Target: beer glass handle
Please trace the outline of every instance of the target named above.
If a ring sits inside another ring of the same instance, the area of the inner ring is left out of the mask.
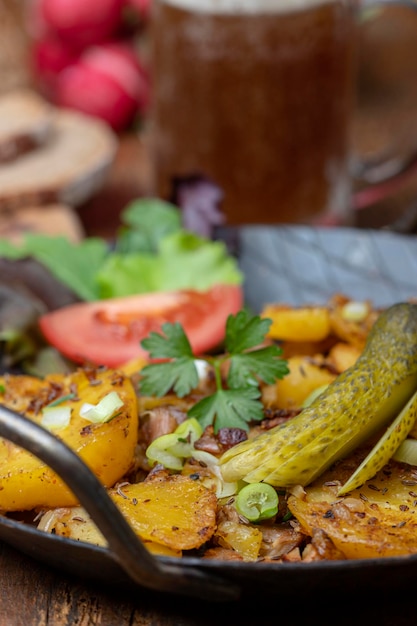
[[[383,198],[401,188],[404,182],[413,172],[417,172],[417,146],[416,149],[406,156],[400,155],[381,156],[370,160],[363,160],[357,159],[353,165],[353,175],[360,188],[354,195],[353,202],[355,209],[362,209],[376,203]],[[415,18],[417,19],[417,0],[362,0],[360,7],[361,14],[371,9],[376,9],[396,5],[404,6],[416,12]]]

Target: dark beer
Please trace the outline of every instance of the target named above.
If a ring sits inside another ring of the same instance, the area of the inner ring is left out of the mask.
[[[222,209],[229,224],[262,222],[311,223],[346,223],[350,205],[350,183],[349,166],[351,122],[355,88],[356,15],[349,1],[233,0],[155,0],[152,32],[154,90],[153,127],[153,144],[156,188],[159,195],[167,199],[171,195],[173,179],[201,175],[213,180],[223,191]]]

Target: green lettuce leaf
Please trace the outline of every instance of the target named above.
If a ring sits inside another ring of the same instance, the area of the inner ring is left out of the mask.
[[[230,284],[241,284],[243,279],[236,259],[229,254],[224,242],[210,240],[181,228],[180,212],[177,207],[156,199],[142,199],[131,203],[122,214],[123,223],[113,244],[97,237],[87,237],[79,243],[74,244],[64,237],[57,237],[28,233],[19,247],[0,239],[0,256],[15,259],[31,256],[46,266],[52,274],[68,287],[81,299],[89,301],[159,291],[171,291],[181,289],[206,290],[219,283]]]
[[[18,247],[9,247],[7,241],[0,240],[0,256],[13,259],[24,258],[30,256],[36,259],[48,268],[52,274],[84,300],[95,300],[99,298],[99,286],[96,280],[96,274],[109,254],[109,248],[107,242],[101,238],[89,237],[76,244],[71,242],[63,236],[55,237],[38,234],[27,234],[22,244]]]
[[[106,260],[96,277],[100,287],[101,298],[120,297],[135,294],[158,291],[168,291],[180,289],[191,289],[206,290],[219,283],[232,284],[240,284],[242,277],[234,258],[229,256],[225,244],[219,241],[215,242],[209,241],[192,233],[183,230],[166,235],[160,242],[157,255],[136,254],[114,254]]]

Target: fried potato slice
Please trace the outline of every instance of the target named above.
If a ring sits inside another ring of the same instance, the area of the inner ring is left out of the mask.
[[[67,507],[63,508],[52,509],[43,514],[38,525],[38,529],[65,537],[66,538],[92,544],[99,546],[106,546],[107,543],[104,537],[83,507]],[[175,550],[148,540],[143,540],[145,547],[153,554],[178,557],[182,556],[181,550]]]
[[[362,351],[368,335],[379,314],[379,312],[373,308],[370,301],[358,302],[353,301],[342,294],[337,294],[329,301],[329,320],[331,333],[343,341],[353,345]]]
[[[417,553],[417,472],[415,468],[392,461],[387,465],[373,478],[344,497],[337,497],[337,491],[360,463],[364,454],[357,452],[327,471],[309,487],[296,489],[288,500],[289,509],[301,524],[305,532],[311,536],[318,529],[324,531],[331,539],[336,547],[349,559],[387,557],[412,554]]]
[[[320,341],[326,338],[330,333],[330,322],[329,311],[327,307],[317,306],[293,308],[287,305],[281,304],[267,304],[261,313],[261,317],[273,319],[268,335],[272,339],[295,341],[299,342],[312,341]]]
[[[231,548],[237,552],[243,561],[256,561],[259,556],[259,553],[262,542],[262,534],[261,530],[252,525],[246,525],[230,520],[225,520],[220,522],[216,531],[216,538],[220,546],[224,548]]]
[[[310,357],[300,356],[294,356],[288,359],[288,364],[289,372],[283,379],[279,379],[273,386],[264,387],[263,392],[263,400],[266,405],[274,406],[279,409],[297,409],[301,407],[305,399],[316,389],[328,384],[336,378],[336,374],[329,371],[321,361],[323,362],[323,358],[318,355],[316,360]]]
[[[148,549],[154,552],[179,556],[182,551],[200,547],[213,535],[216,525],[217,499],[215,493],[194,480],[180,475],[171,475],[159,480],[151,480],[135,484],[121,484],[118,488],[110,489],[109,494],[128,521],[137,535],[141,537]],[[59,535],[100,545],[105,545],[105,540],[83,508],[49,510],[41,519],[39,528]]]
[[[41,408],[57,398],[74,395],[73,399],[65,400],[62,405],[69,405],[72,411],[69,425],[54,433],[79,455],[105,486],[112,486],[125,475],[132,465],[138,434],[138,415],[136,394],[130,379],[119,372],[111,371],[78,371],[69,375],[52,375],[44,380],[29,376],[5,376],[1,381],[0,401],[5,405],[22,413],[35,422],[41,423]],[[77,499],[54,471],[38,458],[5,439],[0,438],[0,509],[4,511],[15,511],[30,510],[35,508],[68,506],[77,504]],[[96,404],[111,391],[116,391],[124,403],[118,414],[107,423],[92,423],[81,417],[80,410],[84,403]]]
[[[327,359],[329,363],[333,366],[338,373],[341,373],[356,363],[362,351],[357,346],[340,341],[333,346],[330,350]]]

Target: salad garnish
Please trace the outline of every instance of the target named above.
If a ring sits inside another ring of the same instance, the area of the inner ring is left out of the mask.
[[[162,333],[153,332],[140,343],[149,352],[150,358],[164,361],[147,364],[141,371],[140,390],[141,394],[162,397],[171,389],[180,397],[184,397],[197,387],[199,382],[199,371],[203,360],[212,371],[215,379],[216,391],[197,402],[188,412],[188,416],[196,418],[203,429],[213,424],[215,435],[222,428],[238,428],[249,431],[249,422],[262,420],[264,416],[263,406],[260,400],[261,394],[259,386],[261,381],[270,384],[283,377],[289,372],[287,361],[282,358],[282,349],[277,345],[263,345],[272,320],[253,315],[244,309],[234,315],[230,315],[227,320],[223,354],[196,357],[193,353],[188,339],[180,323],[167,323],[162,326]],[[227,365],[227,375],[223,374]]]
[[[190,231],[182,226],[180,210],[176,206],[155,198],[143,198],[130,203],[121,214],[121,223],[113,242],[97,237],[85,237],[80,243],[72,243],[66,237],[27,233],[22,244],[13,244],[6,239],[0,239],[0,256],[13,260],[32,257],[45,266],[59,280],[74,292],[81,300],[90,301],[161,291],[172,291],[182,289],[206,290],[217,284],[241,284],[243,279],[236,260],[228,251],[224,241],[214,241]]]

